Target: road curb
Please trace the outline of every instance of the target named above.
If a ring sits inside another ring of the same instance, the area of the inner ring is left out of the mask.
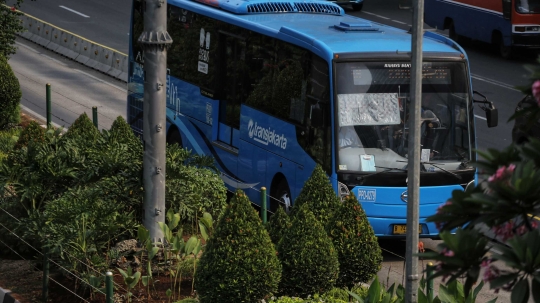
[[[11,291],[9,290],[4,289],[0,287],[0,303],[20,303],[19,301],[14,299],[11,295]]]
[[[66,57],[79,62],[89,67],[111,76],[122,81],[127,82],[128,65],[127,54],[92,41],[46,22],[25,13],[21,12],[23,14],[20,18],[21,24],[25,29],[25,31],[18,33],[19,36],[42,46]]]

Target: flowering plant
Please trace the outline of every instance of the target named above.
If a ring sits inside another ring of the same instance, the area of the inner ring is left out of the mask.
[[[488,176],[486,180],[464,192],[454,191],[450,200],[439,208],[436,214],[429,217],[426,221],[435,223],[443,241],[439,246],[438,252],[428,252],[419,255],[439,261],[432,277],[441,276],[450,283],[459,278],[465,278],[464,293],[470,297],[472,287],[480,278],[497,292],[501,289],[512,292],[511,297],[512,303],[527,303],[531,292],[535,302],[540,302],[540,231],[538,227],[540,212],[540,141],[530,137],[524,145],[511,145],[501,151],[493,149],[477,153],[484,159],[475,163],[482,173]],[[524,93],[535,98],[538,105],[516,112],[510,119],[515,119],[523,115],[529,119],[529,125],[540,119],[540,67],[528,67],[532,72],[531,85],[521,88]],[[493,261],[503,261],[507,269],[499,268]],[[498,240],[492,243],[491,239]]]

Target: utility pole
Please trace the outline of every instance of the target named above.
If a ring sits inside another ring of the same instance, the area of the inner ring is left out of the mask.
[[[408,148],[408,179],[407,212],[406,255],[406,302],[411,303],[418,302],[418,287],[419,283],[418,264],[418,257],[413,255],[418,253],[419,231],[419,219],[420,167],[421,163],[420,136],[421,108],[422,84],[422,67],[423,55],[422,53],[424,0],[413,0],[413,19],[411,47],[412,55],[410,91],[413,104],[410,111],[410,123]]]
[[[143,117],[143,144],[144,149],[143,166],[144,203],[143,218],[143,224],[149,231],[150,238],[155,242],[163,242],[163,233],[159,227],[158,222],[165,222],[165,182],[166,160],[165,152],[166,144],[166,80],[167,48],[173,41],[167,31],[167,5],[166,0],[143,0],[144,22],[144,30],[138,40],[142,46],[144,54],[144,94]]]

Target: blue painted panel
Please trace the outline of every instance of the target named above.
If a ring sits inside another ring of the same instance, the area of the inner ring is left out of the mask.
[[[255,184],[253,189],[246,189],[244,190],[252,202],[259,203],[260,199],[260,193],[259,191],[262,186],[269,188],[270,184],[266,179],[266,168],[267,164],[266,162],[267,152],[262,149],[244,141],[240,140],[239,146],[238,169],[238,174],[243,180],[247,180],[251,184]]]
[[[240,143],[240,131],[237,129],[232,129],[232,146],[238,148]]]
[[[219,123],[218,138],[218,140],[230,145],[231,143],[231,127],[226,125],[222,123]]]
[[[213,125],[213,113],[217,105],[217,101],[205,97],[200,94],[200,88],[184,81],[179,80],[175,77],[167,76],[167,91],[166,104],[168,109],[174,112],[180,112],[185,115],[205,123],[209,125]]]
[[[358,199],[361,202],[366,205],[376,205],[375,209],[381,205],[406,205],[406,203],[402,201],[401,197],[403,193],[407,191],[407,187],[382,187],[372,186],[374,187],[356,186],[352,191]],[[464,189],[459,185],[451,185],[447,186],[440,186],[420,187],[420,205],[431,204],[440,204],[445,202],[450,198],[453,191],[458,190],[462,191]],[[368,215],[380,216],[376,214],[370,214]]]

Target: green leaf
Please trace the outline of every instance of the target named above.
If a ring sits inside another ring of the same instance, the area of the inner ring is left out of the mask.
[[[138,230],[138,238],[141,243],[143,243],[143,246],[149,239],[149,232],[143,225],[139,225]]]
[[[129,276],[128,275],[125,271],[120,268],[118,268],[118,270],[124,279],[125,279]]]
[[[201,222],[199,222],[200,231],[202,236],[205,241],[207,241],[209,237],[207,231],[206,226]]]
[[[439,290],[439,294],[438,296],[442,303],[443,302],[448,303],[452,303],[457,302],[456,298],[453,297],[449,291],[444,285],[440,285]]]
[[[129,284],[128,282],[128,287],[131,288],[132,288],[138,283],[141,276],[141,272],[134,272],[136,273],[132,276],[132,280]]]
[[[151,278],[150,276],[142,276],[141,279],[142,284],[145,286],[147,286],[148,285]]]
[[[348,292],[350,296],[354,298],[354,300],[358,301],[360,303],[364,303],[364,300],[358,295],[348,290],[346,291]]]
[[[205,212],[203,215],[204,222],[207,227],[212,228],[213,226],[213,219],[210,213]]]
[[[189,240],[187,242],[185,248],[185,253],[187,254],[192,254],[197,245],[198,241],[197,237],[195,236],[191,236]]]
[[[521,279],[514,287],[512,291],[511,298],[511,302],[514,303],[527,303],[529,296],[529,287],[528,280],[526,279]]]
[[[420,287],[418,289],[418,303],[429,303],[429,301],[427,295],[425,294],[424,293]]]
[[[159,249],[158,247],[152,245],[151,247],[147,247],[148,253],[148,259],[151,260],[154,258],[157,253],[158,253]]]
[[[381,286],[378,279],[378,276],[375,275],[375,278],[368,289],[367,300],[370,303],[377,303],[380,301],[381,297]]]
[[[158,222],[158,224],[163,233],[164,236],[168,243],[169,241],[169,244],[172,240],[172,233],[170,229],[166,224],[162,222]]]
[[[172,291],[170,288],[166,290],[166,296],[170,298],[172,295]]]

